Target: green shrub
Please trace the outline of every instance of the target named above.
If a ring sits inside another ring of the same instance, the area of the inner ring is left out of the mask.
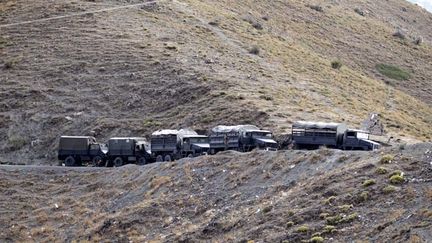
[[[365,180],[362,185],[365,187],[368,187],[377,183],[376,182],[374,179],[367,179],[369,180]]]
[[[385,194],[389,194],[395,192],[397,189],[397,187],[390,185],[386,186],[384,189],[383,187],[383,191]]]
[[[347,212],[351,210],[353,207],[353,205],[341,205],[343,206],[338,206],[338,209],[343,212]]]
[[[394,175],[390,177],[390,183],[395,184],[400,184],[404,182],[405,180],[403,176],[401,175]]]
[[[383,167],[380,167],[376,169],[376,173],[379,174],[387,174],[388,173],[387,169]]]
[[[309,242],[314,243],[320,243],[324,242],[324,238],[320,236],[314,236],[316,237],[312,237],[309,241]]]
[[[403,177],[403,172],[399,170],[395,170],[397,171],[394,171],[388,176],[391,177],[395,175],[398,175]]]
[[[309,231],[309,227],[307,225],[303,225],[297,228],[297,232],[304,233],[308,232]]]
[[[326,225],[323,229],[324,233],[332,233],[336,231],[336,227],[332,225]]]
[[[389,78],[402,81],[410,79],[411,75],[410,73],[398,67],[390,65],[384,64],[378,64],[377,66],[376,64],[376,69],[383,75]]]
[[[328,217],[326,220],[327,224],[331,225],[335,225],[343,223],[347,223],[351,222],[359,217],[357,213],[354,213],[347,216],[337,215],[332,217]]]
[[[333,69],[337,69],[339,70],[343,65],[341,61],[337,60],[338,61],[333,61],[331,64],[331,65]]]
[[[381,158],[380,163],[383,164],[387,164],[391,163],[394,159],[394,157],[395,156],[389,154],[385,155]]]

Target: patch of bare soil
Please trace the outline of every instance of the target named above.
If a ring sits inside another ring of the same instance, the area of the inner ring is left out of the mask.
[[[0,204],[1,211],[0,242],[33,241],[44,242],[76,240],[134,242],[154,241],[171,242],[244,242],[251,240],[258,242],[298,242],[321,238],[329,242],[350,242],[356,240],[384,242],[426,242],[431,239],[432,225],[432,144],[419,144],[380,152],[347,152],[323,149],[316,151],[253,152],[245,154],[232,152],[169,163],[152,164],[147,166],[127,166],[117,169],[8,166],[0,167]]]

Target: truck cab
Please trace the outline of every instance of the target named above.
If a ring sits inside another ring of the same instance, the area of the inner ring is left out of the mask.
[[[196,157],[205,154],[207,154],[210,148],[209,139],[209,137],[202,135],[184,135],[182,139],[181,148],[181,152],[183,157]]]
[[[342,147],[345,150],[376,150],[380,148],[380,144],[373,141],[369,140],[369,133],[365,131],[352,129],[349,129],[345,131]]]
[[[119,137],[115,138],[110,138],[108,142],[108,161],[107,166],[113,166],[118,167],[130,163],[134,163],[140,165],[144,165],[151,162],[150,150],[150,146],[146,139],[141,137]]]
[[[246,130],[241,132],[241,137],[240,141],[243,147],[243,151],[249,151],[255,148],[266,150],[276,151],[278,147],[277,141],[273,140],[273,136],[271,132],[270,131],[262,130]]]

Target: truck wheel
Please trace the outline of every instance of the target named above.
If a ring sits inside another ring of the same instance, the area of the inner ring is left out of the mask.
[[[120,157],[116,157],[113,162],[114,167],[119,167],[123,165],[123,159]]]
[[[145,157],[140,157],[139,159],[138,157],[137,164],[140,165],[146,165],[147,163],[147,161]]]
[[[163,158],[162,155],[158,155],[156,158],[156,162],[163,162]]]
[[[189,153],[187,157],[189,158],[193,158],[194,157],[192,153]]]
[[[94,158],[93,156],[92,162],[92,166],[97,167],[102,165],[103,161],[102,157],[100,156],[95,156]]]
[[[74,166],[76,165],[76,161],[75,160],[72,156],[68,156],[65,160],[64,162],[66,167],[67,166],[70,167],[70,166]]]
[[[164,159],[164,161],[168,162],[172,161],[172,159],[170,155],[166,155]]]

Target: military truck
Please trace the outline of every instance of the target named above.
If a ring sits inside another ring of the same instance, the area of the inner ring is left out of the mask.
[[[368,140],[368,134],[359,130],[348,129],[346,124],[340,123],[309,122],[304,121],[297,121],[292,126],[292,136],[293,144],[295,148],[315,149],[324,146],[331,148],[362,150],[373,150],[379,148],[379,144],[375,142]]]
[[[366,150],[364,151],[372,150],[376,150],[380,148],[380,144],[376,142],[369,140],[369,133],[365,131],[361,130],[349,129],[344,133],[344,137],[342,147],[343,150]]]
[[[208,153],[209,145],[207,136],[199,135],[194,131],[189,129],[182,129],[180,130],[160,130],[153,133],[151,139],[151,148],[152,156],[156,158],[156,162],[169,161],[186,157],[194,157]]]
[[[58,159],[66,166],[80,166],[87,163],[94,166],[100,166],[104,165],[107,158],[107,148],[105,144],[97,143],[95,138],[90,136],[61,136],[59,142]]]
[[[218,126],[213,128],[209,137],[210,141],[210,153],[215,154],[218,152],[226,150],[235,150],[239,151],[246,152],[250,151],[256,148],[260,149],[271,150],[277,150],[278,146],[277,142],[273,139],[273,135],[270,131],[262,130],[255,126],[251,125],[238,125],[236,126]]]
[[[115,138],[110,138],[108,142],[108,151],[107,156],[108,158],[106,166],[111,166],[118,167],[126,164],[133,163],[140,165],[144,165],[152,162],[151,154],[150,150],[150,146],[146,139],[141,137],[117,137]]]

